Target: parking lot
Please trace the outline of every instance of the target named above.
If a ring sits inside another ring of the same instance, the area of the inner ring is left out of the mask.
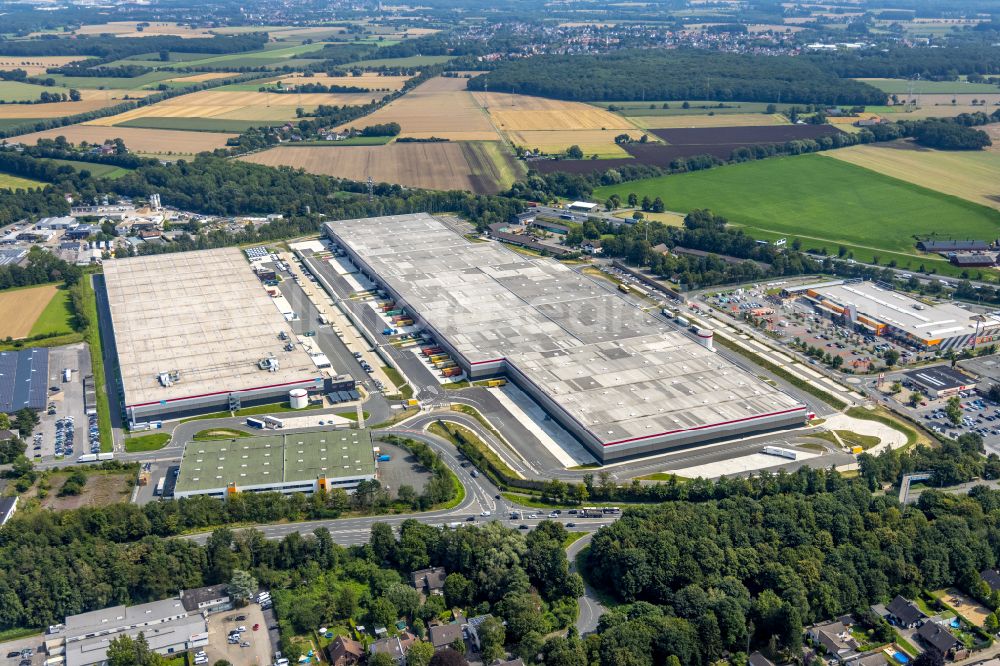
[[[927,406],[915,411],[918,419],[929,429],[953,438],[968,433],[976,433],[983,437],[988,449],[993,450],[1000,449],[1000,406],[970,391],[960,394],[962,409],[961,423],[957,425],[952,423],[945,411],[947,400],[941,399],[927,402]]]
[[[85,411],[84,378],[92,373],[89,350],[82,344],[50,348],[48,387],[49,401],[47,410],[39,413],[40,422],[29,443],[31,456],[37,460],[44,458],[63,457],[75,459],[79,454],[90,452],[88,418]],[[64,382],[63,372],[66,368],[72,369],[70,382]]]
[[[236,666],[259,666],[273,663],[273,650],[263,612],[259,605],[251,604],[246,607],[209,616],[208,621],[209,644],[203,648],[210,666],[218,660],[225,660]],[[236,642],[229,642],[230,632],[241,627],[245,628]]]

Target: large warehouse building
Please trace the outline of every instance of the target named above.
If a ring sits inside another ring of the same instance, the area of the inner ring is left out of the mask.
[[[371,432],[366,429],[340,429],[320,432],[307,432],[211,441],[193,441],[186,443],[173,495],[177,498],[204,495],[221,498],[235,492],[268,492],[312,494],[320,490],[342,489],[351,493],[361,481],[375,479],[376,467]]]
[[[813,303],[816,309],[831,316],[842,317],[846,323],[854,325],[875,335],[897,338],[923,349],[947,351],[977,344],[987,343],[1000,339],[1000,317],[995,314],[976,314],[951,303],[926,304],[894,290],[869,281],[848,280],[827,282],[788,289],[785,293],[790,296],[803,296]]]
[[[18,351],[0,352],[0,412],[11,413],[26,408],[37,410],[45,409],[48,399],[49,349],[42,347]]]
[[[290,328],[237,248],[220,249],[129,258],[106,263],[104,274],[125,409],[129,421],[136,422],[179,417],[193,413],[225,410],[283,400],[291,389],[321,390],[323,379],[306,352],[296,346],[287,352],[279,332],[292,337]]]
[[[554,261],[524,257],[496,243],[472,243],[426,213],[326,223],[327,233],[366,275],[384,286],[397,302],[446,349],[472,379],[506,374],[604,462],[682,446],[802,424],[806,414],[805,406],[623,299],[620,295]]]

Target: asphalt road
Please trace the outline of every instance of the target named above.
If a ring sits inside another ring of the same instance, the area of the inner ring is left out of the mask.
[[[578,598],[578,618],[575,625],[578,633],[582,636],[596,631],[600,618],[607,610],[596,596],[593,589],[585,581],[584,586],[584,594]],[[576,558],[579,553],[590,544],[592,537],[592,532],[574,542],[567,548],[567,556],[571,573],[576,571]]]

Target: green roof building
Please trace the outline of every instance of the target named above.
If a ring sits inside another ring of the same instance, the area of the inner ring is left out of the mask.
[[[376,465],[371,434],[368,429],[337,429],[330,430],[206,441],[191,441],[186,443],[174,491],[175,498],[205,495],[222,498],[233,492],[250,492],[311,493],[339,488],[351,493],[361,481],[375,479]]]

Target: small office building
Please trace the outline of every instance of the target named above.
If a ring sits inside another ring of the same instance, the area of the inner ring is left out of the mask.
[[[909,381],[915,384],[931,398],[946,398],[964,391],[976,389],[976,380],[946,365],[941,365],[908,371],[905,375]]]

